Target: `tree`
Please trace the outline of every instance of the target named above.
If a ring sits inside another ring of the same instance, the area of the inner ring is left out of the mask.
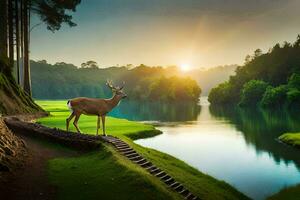
[[[14,49],[16,49],[17,67],[17,73],[19,70],[19,57],[21,57],[23,72],[23,86],[25,91],[29,94],[31,93],[30,67],[29,62],[29,49],[30,27],[30,19],[31,13],[37,14],[40,18],[42,22],[46,23],[49,30],[54,31],[59,30],[62,23],[66,23],[71,26],[77,25],[72,20],[72,16],[66,13],[70,11],[76,12],[75,8],[82,0],[11,0],[1,0],[0,7],[1,14],[0,23],[0,51],[1,71],[5,72],[7,75],[12,76],[11,72],[13,67],[15,54]],[[15,37],[16,48],[14,48],[14,39]],[[19,51],[21,48],[21,54]]]
[[[254,52],[254,56],[255,58],[261,56],[262,54],[262,50],[260,49],[256,49]]]
[[[85,68],[98,69],[99,67],[97,63],[98,62],[93,61],[89,60],[91,61],[88,61],[84,63],[81,64],[81,68]]]
[[[0,72],[5,73],[7,73],[7,61],[8,57],[7,52],[8,48],[7,37],[7,0],[1,0],[0,3],[0,42]]]
[[[284,104],[286,100],[287,89],[286,85],[280,85],[282,86],[274,87],[269,86],[266,90],[261,101],[262,106],[264,107],[273,108],[278,107],[282,107]]]
[[[252,105],[257,105],[260,101],[268,86],[269,85],[265,82],[260,80],[252,80],[244,84],[241,94],[241,100],[239,104],[239,105],[243,106]]]

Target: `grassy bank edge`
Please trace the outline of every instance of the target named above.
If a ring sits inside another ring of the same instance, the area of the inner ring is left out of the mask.
[[[278,137],[279,140],[284,143],[295,147],[300,148],[300,133],[285,133]]]

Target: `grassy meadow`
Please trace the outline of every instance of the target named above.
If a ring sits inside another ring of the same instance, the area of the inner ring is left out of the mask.
[[[51,182],[58,188],[60,199],[92,199],[101,197],[104,199],[181,199],[178,195],[143,169],[131,163],[126,159],[120,155],[109,145],[103,144],[101,149],[98,151],[71,158],[60,158],[49,161],[48,171]],[[132,139],[148,137],[161,133],[153,127],[154,126],[111,117],[107,117],[106,122],[106,129],[107,134],[117,136],[125,140],[141,154],[156,165],[170,174],[202,199],[212,199],[216,200],[227,199],[249,199],[247,197],[225,182],[217,180],[212,177],[202,173],[194,168],[179,160],[167,154],[135,144]],[[65,121],[70,113],[67,108],[66,101],[37,101],[37,103],[50,113],[51,116],[39,119],[38,122],[49,127],[55,127],[65,129]],[[96,130],[96,116],[82,116],[78,123],[82,132],[90,134],[95,134]],[[75,132],[74,126],[70,123],[71,130]]]

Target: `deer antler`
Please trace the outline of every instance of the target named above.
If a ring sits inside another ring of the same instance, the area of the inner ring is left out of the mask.
[[[123,84],[120,88],[119,86],[119,90],[122,90],[124,88],[125,82],[124,80],[123,83]]]
[[[113,85],[111,80],[107,80],[106,83],[106,84],[109,88],[113,90],[114,89],[116,89]]]

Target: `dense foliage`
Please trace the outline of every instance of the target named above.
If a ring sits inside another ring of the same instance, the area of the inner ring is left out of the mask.
[[[157,101],[171,102],[182,101],[197,102],[201,93],[201,90],[196,81],[190,78],[177,76],[177,70],[173,67],[168,68],[156,67],[150,67],[143,65],[130,69],[127,67],[113,67],[101,69],[97,68],[95,63],[87,62],[84,67],[78,68],[74,65],[61,62],[54,65],[48,64],[45,60],[36,62],[31,60],[32,74],[32,79],[33,97],[39,99],[66,99],[80,96],[95,97],[111,97],[111,92],[105,84],[106,80],[109,79],[113,80],[116,85],[125,81],[125,85],[124,89],[130,99],[136,100]]]
[[[241,106],[252,105],[256,105],[260,101],[266,90],[268,86],[269,85],[265,82],[260,80],[251,80],[243,85],[243,88],[241,92],[241,99],[240,104]]]
[[[230,77],[228,81],[219,85],[211,90],[209,96],[209,101],[214,105],[234,104],[247,105],[254,105],[259,104],[265,107],[286,106],[290,107],[294,105],[299,104],[300,96],[300,34],[297,39],[293,44],[286,42],[282,45],[277,44],[266,53],[262,53],[259,49],[255,51],[253,56],[247,56],[244,65],[237,68],[235,75]]]

